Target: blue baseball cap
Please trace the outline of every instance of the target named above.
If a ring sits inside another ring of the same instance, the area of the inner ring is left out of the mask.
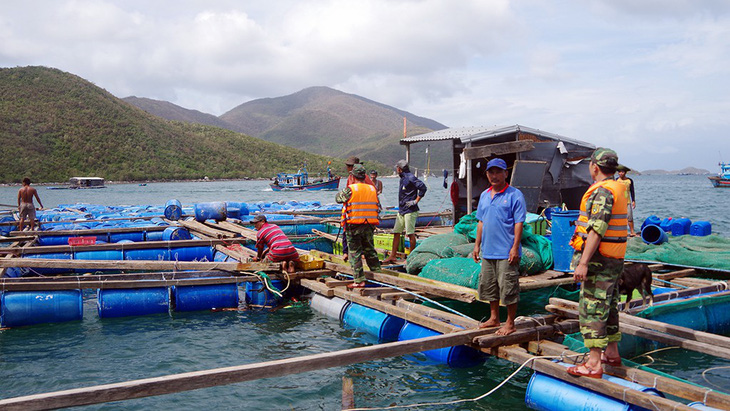
[[[486,168],[488,170],[493,167],[496,167],[505,170],[507,170],[507,166],[506,162],[502,159],[500,158],[496,158],[489,161]]]

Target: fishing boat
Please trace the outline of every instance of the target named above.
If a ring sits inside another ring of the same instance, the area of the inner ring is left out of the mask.
[[[720,169],[720,173],[715,176],[708,177],[714,187],[730,187],[730,164],[722,162],[719,163]]]
[[[303,167],[296,173],[278,173],[274,180],[274,183],[269,184],[273,191],[310,191],[333,190],[337,190],[339,185],[340,177],[332,175],[328,162],[327,175],[327,180],[318,180],[310,181],[305,163]]]

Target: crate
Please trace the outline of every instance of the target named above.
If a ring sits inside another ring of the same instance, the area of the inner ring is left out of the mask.
[[[375,234],[374,237],[374,245],[376,249],[380,249],[388,251],[392,250],[394,234]],[[396,251],[401,252],[405,251],[405,237],[403,234],[400,239],[400,243]]]
[[[70,237],[68,240],[68,244],[72,246],[94,245],[96,242],[96,236],[86,236],[82,237]]]
[[[538,217],[538,218],[524,224],[531,227],[533,233],[537,235],[545,235],[547,231],[548,224],[547,220],[543,217]]]
[[[299,269],[304,271],[311,270],[320,269],[324,267],[324,260],[317,258],[307,254],[299,256],[299,262],[296,264]]]

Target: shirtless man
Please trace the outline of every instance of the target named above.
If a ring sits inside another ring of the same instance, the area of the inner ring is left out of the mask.
[[[33,203],[33,198],[37,199],[40,209],[44,208],[35,188],[30,186],[31,182],[29,178],[27,177],[23,179],[23,187],[19,189],[18,194],[19,223],[18,226],[20,231],[23,231],[25,219],[29,219],[29,226],[31,231],[33,231],[35,227],[36,209]]]

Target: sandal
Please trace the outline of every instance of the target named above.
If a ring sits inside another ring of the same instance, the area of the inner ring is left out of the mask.
[[[366,282],[357,282],[353,283],[347,284],[347,288],[351,289],[360,288],[365,288],[366,286]]]
[[[606,354],[602,355],[601,360],[602,364],[606,364],[611,366],[614,367],[621,367],[622,365],[622,361],[620,357],[614,358],[608,358],[608,357],[604,355]]]
[[[601,379],[603,374],[603,369],[595,370],[591,369],[584,363],[567,369],[567,372],[572,375],[580,377],[586,377],[590,378]],[[582,372],[580,370],[581,367],[589,371],[588,373]]]

